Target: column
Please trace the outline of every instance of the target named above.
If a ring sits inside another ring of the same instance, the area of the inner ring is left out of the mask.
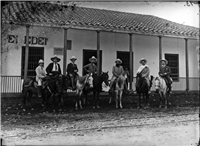
[[[28,70],[28,66],[29,54],[29,33],[30,25],[26,25],[26,44],[25,53],[25,57],[24,72],[24,80],[27,79]]]
[[[66,73],[66,69],[67,55],[67,33],[68,29],[66,28],[64,28],[64,42],[63,55],[63,75],[67,74]]]

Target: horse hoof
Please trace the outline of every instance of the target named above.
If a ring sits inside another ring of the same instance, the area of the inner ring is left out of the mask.
[[[78,109],[79,108],[75,108],[76,112]]]
[[[165,106],[165,109],[167,109],[167,106]]]
[[[95,106],[93,106],[93,109],[95,109]]]
[[[123,109],[122,105],[120,108]]]
[[[97,106],[98,109],[101,107]]]

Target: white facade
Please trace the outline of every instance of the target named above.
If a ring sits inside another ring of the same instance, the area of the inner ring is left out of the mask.
[[[139,66],[139,61],[141,58],[145,58],[148,60],[148,64],[150,68],[151,75],[158,76],[159,56],[159,38],[155,36],[133,35],[132,39],[133,53],[133,75],[134,77]],[[19,26],[7,34],[12,35],[18,35],[18,43],[8,43],[7,40],[3,44],[3,52],[1,56],[1,75],[16,76],[21,76],[21,54],[22,46],[25,46],[24,41],[24,36],[26,35],[26,31],[25,27]],[[100,32],[100,50],[102,50],[102,71],[109,71],[109,76],[111,79],[112,73],[112,68],[116,59],[117,51],[129,51],[129,34],[118,33],[108,32]],[[78,58],[76,62],[78,66],[80,75],[82,74],[83,60],[83,49],[93,50],[97,49],[97,31],[82,30],[68,29],[67,39],[72,41],[72,49],[67,51],[67,65],[70,61],[70,57],[75,56]],[[180,82],[174,82],[173,89],[176,90],[185,90],[186,65],[185,54],[185,40],[180,38],[172,38],[162,37],[162,57],[166,53],[179,54],[179,77],[184,77],[178,81]],[[33,45],[36,46],[44,47],[44,57],[45,67],[51,62],[50,57],[54,56],[54,47],[59,47],[63,48],[64,44],[64,29],[56,29],[41,27],[30,27],[30,36],[46,37],[48,38],[47,45]],[[196,81],[199,76],[198,63],[197,55],[200,54],[196,48],[197,44],[198,46],[197,40],[188,40],[189,77],[196,77]],[[198,90],[199,82],[190,80],[190,90]],[[64,56],[60,55],[61,61],[60,63],[62,72],[63,72],[63,57]]]

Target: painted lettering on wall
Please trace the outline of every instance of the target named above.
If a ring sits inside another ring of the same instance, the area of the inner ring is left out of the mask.
[[[48,38],[42,37],[29,36],[29,44],[34,45],[47,45]],[[8,35],[8,43],[18,43],[18,36],[16,35]],[[26,44],[26,35],[24,38],[24,44]]]

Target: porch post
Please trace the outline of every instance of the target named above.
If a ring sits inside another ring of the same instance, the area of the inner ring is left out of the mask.
[[[160,61],[162,58],[162,36],[158,36],[159,38],[159,70],[161,65],[160,62]]]
[[[100,31],[96,31],[97,33],[97,74],[100,75]]]
[[[63,75],[67,74],[66,73],[66,69],[67,55],[67,33],[68,29],[66,28],[64,28],[64,42],[63,55]]]
[[[188,60],[188,39],[185,38],[185,53],[186,67],[186,92],[189,92],[189,73]]]
[[[24,80],[27,79],[28,67],[29,52],[29,33],[30,25],[26,25],[26,43],[25,54],[25,58],[24,71]]]
[[[132,89],[133,75],[133,57],[132,44],[132,35],[134,34],[130,33],[129,34],[130,38],[129,36],[129,50],[130,58],[130,62],[129,65],[130,63],[129,69],[130,67],[130,89]]]

